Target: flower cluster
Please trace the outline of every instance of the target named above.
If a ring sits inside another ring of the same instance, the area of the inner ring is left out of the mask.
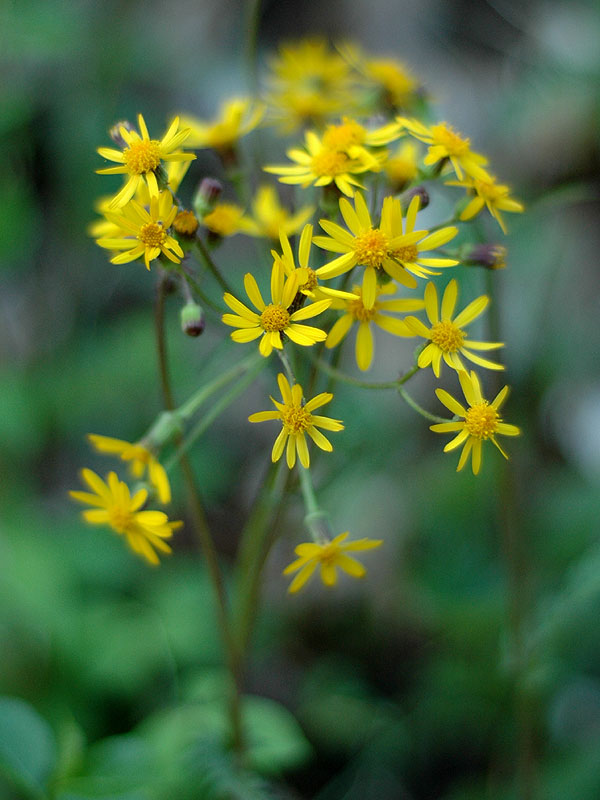
[[[488,159],[448,122],[436,121],[422,84],[404,64],[392,58],[370,56],[353,43],[331,48],[323,38],[284,43],[269,64],[260,96],[226,98],[210,121],[188,111],[171,120],[163,139],[151,139],[141,113],[137,128],[126,122],[115,125],[111,135],[118,148],[98,148],[99,155],[119,165],[97,170],[103,174],[124,174],[126,183],[97,206],[102,218],[89,230],[116,265],[133,262],[155,265],[180,287],[187,310],[205,299],[213,309],[223,302],[227,309],[214,324],[230,327],[230,339],[240,345],[259,344],[254,367],[277,365],[276,382],[282,399],[271,398],[274,409],[250,414],[249,422],[277,421],[282,424],[271,450],[271,459],[298,470],[312,541],[299,545],[286,574],[297,572],[289,591],[301,589],[318,565],[325,586],[336,584],[336,566],[355,578],[364,575],[364,567],[346,553],[378,547],[381,540],[346,541],[348,532],[332,537],[316,502],[309,476],[312,446],[328,454],[334,447],[323,431],[342,432],[344,422],[314,412],[335,400],[331,387],[339,380],[367,389],[375,386],[344,372],[343,344],[354,333],[354,358],[360,374],[377,364],[378,338],[391,335],[387,368],[404,398],[406,380],[430,367],[436,381],[444,372],[458,378],[466,406],[438,387],[436,397],[456,418],[431,425],[433,432],[456,434],[444,451],[463,446],[458,471],[470,460],[474,475],[480,471],[484,441],[489,440],[507,457],[496,437],[518,435],[518,427],[504,422],[499,412],[508,392],[506,385],[489,404],[484,397],[480,378],[472,367],[501,372],[505,366],[486,355],[503,347],[503,342],[469,337],[491,301],[485,293],[458,304],[461,272],[477,264],[494,270],[505,265],[507,250],[493,241],[481,242],[481,232],[490,219],[506,234],[505,213],[522,213],[523,206],[493,174]],[[95,507],[84,513],[87,521],[107,523],[153,564],[177,524],[168,522],[164,512],[139,511],[149,494],[145,487],[131,494],[112,472],[105,483],[87,469],[82,476],[94,493],[74,492],[73,497]],[[166,474],[150,447],[91,435],[94,447],[129,462],[135,479],[145,476],[162,503],[171,499]],[[260,136],[264,127],[272,127],[283,151],[251,177],[241,139]],[[196,154],[179,149],[184,145],[191,150],[213,150],[218,174],[196,174],[200,187],[186,204],[177,192]],[[221,266],[215,254],[228,236],[248,237],[253,271]],[[403,369],[400,340],[412,340],[417,348],[413,362]],[[470,221],[488,211],[476,237],[470,235]],[[180,414],[185,420],[197,404],[191,400]],[[432,415],[411,399],[410,405],[430,419]],[[200,388],[198,397],[210,396],[212,386]],[[215,278],[221,288],[214,297]],[[187,256],[198,255],[198,266]]]

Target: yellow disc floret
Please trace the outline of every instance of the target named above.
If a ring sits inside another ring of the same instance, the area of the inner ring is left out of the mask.
[[[129,173],[140,175],[156,170],[160,164],[161,158],[160,142],[156,140],[143,140],[133,141],[123,152],[123,161]]]
[[[307,430],[313,423],[311,414],[306,411],[305,407],[289,406],[286,405],[281,412],[281,419],[284,426],[290,433],[296,434]]]
[[[348,171],[349,163],[349,159],[345,153],[330,149],[324,148],[316,155],[312,159],[311,165],[312,171],[316,176],[324,176],[333,177],[339,175]]]
[[[351,147],[362,144],[366,137],[366,132],[365,128],[353,120],[345,119],[343,123],[339,125],[329,125],[324,133],[322,141],[326,147],[337,150],[346,150]]]
[[[123,534],[127,532],[131,526],[132,522],[132,515],[127,507],[115,505],[108,509],[108,522],[113,529],[118,533]]]
[[[449,320],[443,320],[433,325],[430,334],[431,341],[439,347],[443,352],[452,353],[459,351],[462,347],[464,343],[464,339],[467,334]]]
[[[463,138],[454,131],[451,126],[445,123],[441,123],[431,127],[431,133],[434,144],[443,146],[447,151],[449,155],[456,156],[460,156],[465,154],[469,151],[470,145],[470,139]]]
[[[401,247],[395,250],[391,254],[391,256],[399,261],[404,262],[414,262],[418,258],[419,254],[418,249],[416,245],[412,244]]]
[[[150,222],[143,225],[140,229],[138,236],[139,240],[149,247],[159,247],[164,244],[167,237],[166,231],[165,230],[160,222]]]
[[[261,314],[260,319],[261,324],[264,330],[268,332],[278,331],[282,331],[289,325],[290,319],[290,315],[286,308],[278,304],[268,304]]]
[[[372,322],[379,312],[376,304],[370,309],[365,308],[361,297],[357,298],[357,299],[349,301],[347,305],[347,310],[357,322]],[[361,291],[356,286],[355,291]]]
[[[495,408],[486,401],[484,401],[469,408],[465,418],[465,425],[470,434],[479,439],[488,439],[496,431],[500,418],[498,413]]]
[[[387,236],[378,228],[371,228],[356,237],[353,247],[356,254],[358,264],[376,268],[380,268],[385,260],[389,255],[389,245]]]

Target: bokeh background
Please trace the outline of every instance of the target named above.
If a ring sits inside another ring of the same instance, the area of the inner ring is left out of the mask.
[[[7,0],[0,7],[0,665],[0,797],[62,800],[277,797],[358,800],[595,799],[600,796],[600,376],[598,176],[599,152],[600,9],[593,0],[450,2],[435,0],[264,1],[257,51],[262,66],[281,40],[312,34],[357,41],[372,54],[398,57],[411,66],[438,104],[439,115],[467,134],[527,205],[527,214],[509,218],[508,268],[493,277],[512,395],[505,414],[524,431],[512,444],[509,468],[492,454],[479,477],[454,473],[455,459],[397,397],[383,393],[358,404],[348,386],[339,390],[339,416],[353,420],[322,475],[322,499],[338,529],[385,539],[385,548],[369,557],[366,582],[343,581],[334,593],[316,585],[291,600],[280,573],[302,533],[302,510],[294,499],[278,522],[286,533],[271,553],[247,684],[252,699],[252,776],[237,776],[218,745],[224,726],[222,658],[208,582],[191,534],[182,534],[174,556],[155,572],[129,555],[115,537],[85,527],[67,496],[82,463],[105,471],[105,463],[89,454],[83,437],[91,431],[135,440],[160,410],[152,323],[153,279],[141,269],[114,267],[85,233],[106,180],[94,174],[111,123],[142,111],[153,131],[179,108],[210,118],[223,97],[249,88],[244,56],[248,8],[234,0],[177,3]],[[263,382],[219,420],[193,456],[224,564],[230,563],[253,494],[265,475],[266,434],[248,433],[244,415],[262,407],[270,384]],[[217,332],[189,341],[179,331],[177,299],[168,308],[168,336],[178,397],[186,398],[210,353],[218,370]],[[228,254],[239,261],[232,283],[252,266],[247,251],[232,243]],[[432,382],[420,375],[413,391],[433,411]],[[51,771],[55,794],[40,794],[39,783]],[[185,519],[183,492],[177,489],[175,506]]]

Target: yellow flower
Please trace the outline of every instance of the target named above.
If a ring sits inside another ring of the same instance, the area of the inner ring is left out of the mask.
[[[279,55],[270,61],[271,73],[267,80],[269,87],[268,100],[271,118],[279,123],[286,132],[310,125],[321,126],[325,120],[355,106],[352,82],[349,66],[339,54],[332,51],[322,38],[313,38],[284,44],[279,49]]]
[[[321,329],[297,323],[321,314],[330,304],[332,300],[321,300],[292,312],[289,310],[298,290],[298,279],[295,274],[285,278],[283,268],[279,260],[275,260],[271,275],[271,303],[265,304],[255,279],[249,272],[244,276],[244,284],[247,295],[259,313],[255,313],[229,293],[224,294],[224,301],[236,314],[223,314],[222,322],[238,329],[231,333],[231,338],[238,342],[249,342],[260,337],[259,350],[264,357],[269,356],[274,348],[283,349],[282,334],[297,344],[309,346],[326,339],[326,335]]]
[[[252,235],[277,240],[282,230],[288,237],[298,232],[303,225],[309,220],[315,210],[315,206],[302,206],[297,213],[292,214],[280,204],[279,198],[274,187],[269,185],[262,185],[258,189],[252,202],[252,217],[247,232]]]
[[[70,496],[75,500],[93,507],[82,512],[84,520],[90,524],[107,525],[118,534],[125,536],[126,542],[133,552],[143,557],[152,565],[157,565],[159,560],[156,550],[170,554],[171,548],[164,540],[172,537],[173,531],[182,526],[181,522],[169,522],[167,515],[163,511],[149,510],[139,511],[147,500],[148,494],[147,489],[140,489],[132,497],[128,485],[118,479],[115,472],[109,472],[106,482],[90,469],[82,469],[81,476],[83,481],[91,491],[69,491]]]
[[[406,141],[399,146],[397,150],[388,157],[384,165],[384,169],[389,182],[396,191],[402,190],[405,186],[416,178],[418,173],[418,150],[416,145],[410,141]]]
[[[383,103],[388,107],[399,108],[409,106],[415,97],[420,84],[413,78],[405,65],[393,58],[369,58],[360,47],[353,43],[345,43],[339,47],[340,52],[353,67],[364,76],[366,85],[377,90]]]
[[[382,154],[374,155],[366,147],[381,147],[399,138],[401,134],[401,126],[396,122],[389,123],[379,128],[370,130],[359,124],[355,119],[344,117],[342,123],[328,125],[322,137],[322,143],[325,148],[346,153],[353,159],[358,159],[369,165],[375,171],[379,171],[383,160]]]
[[[354,285],[351,300],[333,300],[331,308],[344,308],[345,314],[339,318],[330,331],[325,343],[327,348],[332,348],[338,345],[349,332],[354,323],[358,323],[355,349],[356,361],[359,368],[364,371],[369,369],[374,355],[374,340],[371,324],[375,324],[387,332],[397,336],[408,337],[414,335],[402,320],[389,316],[382,312],[396,312],[420,310],[424,305],[424,301],[419,299],[395,299],[379,300],[379,296],[393,294],[398,287],[391,282],[376,288],[376,299],[371,309],[366,309],[362,301],[362,289]]]
[[[336,585],[337,579],[336,567],[356,578],[362,578],[367,573],[363,565],[346,553],[368,550],[378,547],[382,544],[382,540],[373,540],[366,538],[344,543],[350,532],[344,532],[333,539],[319,544],[313,542],[300,544],[295,549],[295,553],[299,558],[287,566],[282,574],[287,575],[298,571],[287,591],[293,594],[303,587],[319,565],[321,579],[326,586],[331,587]]]
[[[346,152],[326,146],[315,132],[308,130],[305,134],[305,150],[293,148],[287,151],[288,157],[295,162],[295,166],[280,165],[264,167],[264,171],[281,176],[278,181],[287,184],[300,184],[305,188],[310,185],[325,186],[334,183],[343,194],[352,198],[354,191],[351,186],[363,187],[354,176],[368,171],[379,170],[385,158],[385,154],[370,155],[361,153],[358,158],[351,158]]]
[[[99,154],[110,161],[119,162],[121,166],[95,170],[100,174],[125,174],[129,176],[124,186],[113,199],[111,204],[114,208],[123,206],[132,198],[141,182],[146,181],[151,197],[158,197],[159,192],[156,173],[162,162],[190,161],[196,158],[194,154],[176,150],[189,136],[189,129],[179,130],[179,117],[173,120],[166,133],[160,141],[150,138],[143,116],[138,114],[138,123],[141,136],[134,130],[129,131],[121,125],[119,132],[127,147],[122,150],[102,147],[97,149]]]
[[[504,369],[503,365],[483,358],[470,350],[486,351],[504,347],[503,343],[475,341],[466,341],[468,334],[462,329],[481,314],[489,304],[489,298],[485,295],[478,297],[453,318],[458,295],[458,282],[453,278],[445,289],[440,308],[436,288],[432,281],[428,283],[425,290],[425,309],[432,327],[428,329],[420,320],[414,317],[406,317],[404,321],[413,334],[421,336],[430,342],[418,356],[418,366],[424,368],[431,365],[436,378],[440,376],[441,359],[449,366],[459,372],[466,369],[459,354],[478,365],[489,369],[500,370]]]
[[[470,176],[477,179],[486,181],[490,180],[490,176],[482,167],[488,162],[485,157],[471,150],[469,138],[464,138],[445,122],[430,126],[426,126],[417,120],[400,117],[396,119],[410,135],[429,145],[428,153],[423,161],[427,165],[433,165],[448,158],[458,178],[462,181],[463,175],[463,170]]]
[[[240,139],[256,127],[260,122],[264,114],[264,106],[248,98],[233,98],[223,102],[215,120],[207,122],[186,114],[181,116],[182,123],[189,127],[190,132],[187,146],[197,148],[211,148],[221,152],[227,152],[233,150]]]
[[[311,465],[305,434],[309,436],[320,449],[329,452],[333,450],[331,443],[317,428],[321,428],[331,431],[342,431],[344,427],[341,421],[311,413],[316,409],[330,402],[334,398],[332,393],[320,393],[304,404],[302,387],[298,384],[290,385],[286,377],[281,372],[277,379],[282,398],[281,403],[270,397],[277,410],[258,412],[249,416],[249,421],[253,423],[278,419],[282,424],[282,429],[275,441],[272,451],[272,461],[276,462],[282,457],[285,448],[287,465],[291,470],[296,462],[296,452],[303,467],[307,468]]]
[[[504,457],[508,459],[508,456],[496,440],[496,435],[516,436],[520,434],[520,430],[517,426],[504,423],[499,413],[501,407],[508,395],[509,387],[505,385],[490,404],[483,398],[478,377],[473,370],[470,375],[463,371],[458,374],[461,386],[469,407],[465,408],[444,389],[436,389],[437,398],[453,413],[463,420],[434,424],[429,428],[438,433],[459,432],[444,448],[444,452],[451,451],[464,444],[456,471],[462,470],[470,454],[472,455],[472,473],[477,475],[480,469],[482,453],[482,442],[488,439],[495,445]]]
[[[496,219],[502,230],[506,235],[507,231],[504,221],[500,212],[505,211],[515,213],[521,213],[525,210],[523,204],[509,196],[510,190],[509,186],[497,184],[495,177],[489,176],[489,180],[474,179],[467,176],[461,181],[448,181],[447,185],[461,186],[467,189],[469,194],[474,195],[460,215],[461,221],[467,221],[474,217],[486,206],[492,216]]]
[[[250,233],[252,226],[252,222],[244,214],[244,210],[235,204],[231,203],[216,203],[211,211],[202,218],[203,224],[212,232],[223,237],[234,235],[240,232],[246,233]]]
[[[365,200],[358,192],[354,199],[355,205],[354,209],[344,197],[340,199],[339,205],[342,216],[350,232],[335,223],[322,219],[320,225],[330,237],[320,236],[314,237],[314,242],[321,248],[343,254],[315,271],[318,278],[329,279],[347,272],[359,264],[365,266],[362,287],[362,301],[365,309],[372,309],[375,303],[378,272],[382,270],[392,278],[412,289],[418,284],[410,273],[422,277],[426,274],[440,274],[429,269],[429,266],[443,267],[452,266],[458,263],[456,259],[423,257],[421,253],[438,247],[450,241],[458,232],[457,227],[446,227],[429,235],[427,230],[414,231],[420,200],[416,195],[407,209],[405,232],[402,227],[402,212],[399,198],[386,197],[383,202],[380,227],[374,227]]]
[[[114,251],[125,250],[111,258],[111,263],[122,264],[130,262],[143,256],[146,268],[150,270],[150,262],[162,254],[175,263],[179,263],[184,254],[178,242],[168,232],[177,214],[177,207],[173,205],[172,197],[170,191],[163,191],[157,196],[151,196],[149,212],[133,199],[118,212],[105,211],[106,217],[124,232],[124,236],[112,238],[102,237],[96,241],[99,246]]]
[[[161,503],[166,504],[171,501],[171,491],[169,481],[165,470],[152,452],[141,443],[131,443],[119,439],[93,434],[88,434],[88,439],[98,452],[118,456],[125,462],[130,462],[130,472],[134,478],[140,480],[146,470],[150,484],[156,489]]]

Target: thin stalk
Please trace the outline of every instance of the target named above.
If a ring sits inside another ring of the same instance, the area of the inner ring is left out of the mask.
[[[305,524],[315,542],[320,545],[325,544],[331,540],[331,532],[328,514],[320,508],[315,494],[309,469],[306,469],[299,465],[298,470],[300,485],[306,511],[305,520]]]
[[[219,269],[213,260],[208,250],[199,235],[197,236],[194,242],[194,244],[202,259],[205,265],[213,275],[224,291],[234,294],[232,289],[220,273]]]
[[[218,390],[260,363],[264,362],[263,357],[259,354],[253,353],[252,355],[233,366],[214,380],[199,390],[185,403],[178,408],[176,412],[180,418],[187,419],[194,414],[207,399]]]
[[[187,490],[194,526],[207,566],[217,604],[217,620],[223,643],[225,658],[232,680],[232,689],[229,709],[232,734],[232,749],[240,755],[243,750],[243,741],[241,711],[241,684],[238,658],[229,623],[225,583],[219,564],[215,545],[209,528],[191,464],[186,455],[182,454],[180,464]],[[165,301],[165,276],[161,276],[157,287],[155,307],[155,328],[160,382],[164,406],[169,411],[174,411],[174,403],[169,374],[164,319]]]
[[[246,70],[248,78],[250,93],[255,96],[258,94],[258,71],[257,50],[258,36],[261,14],[261,0],[247,0],[246,7],[246,27],[245,52]]]
[[[407,392],[402,385],[398,385],[397,389],[400,395],[410,407],[426,419],[438,423],[444,423],[449,421],[448,419],[432,414],[421,407]]]

